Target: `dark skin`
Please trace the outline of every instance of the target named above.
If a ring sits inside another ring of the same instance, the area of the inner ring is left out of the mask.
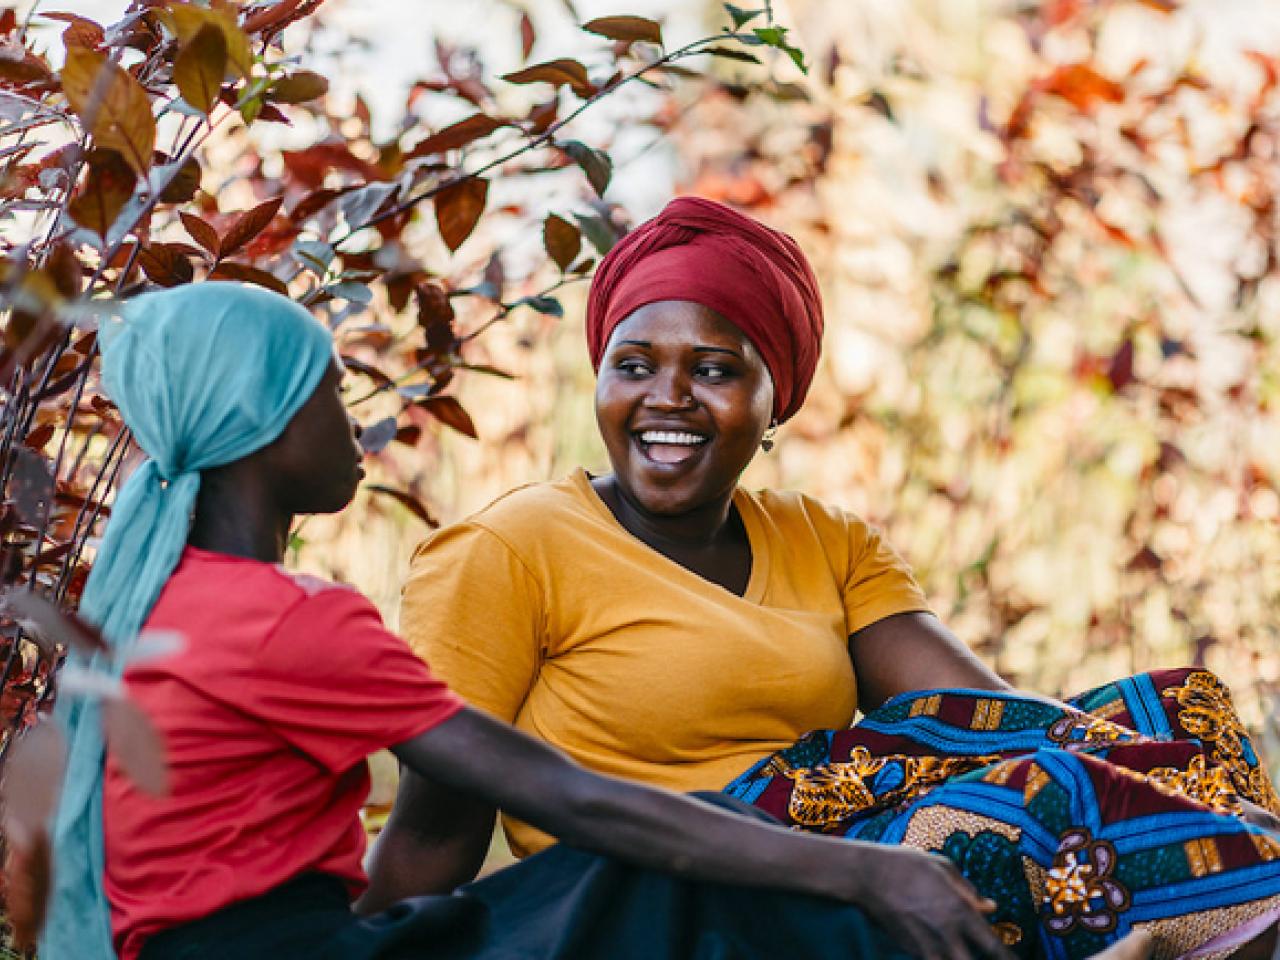
[[[704,881],[789,890],[862,905],[911,951],[924,958],[1008,957],[978,912],[988,908],[945,860],[916,852],[796,833],[739,816],[679,795],[600,776],[584,769],[553,748],[475,710],[465,708],[448,721],[391,749],[407,771],[406,780],[443,793],[464,822],[493,822],[493,809],[502,809],[571,844],[641,865]],[[360,479],[358,433],[340,401],[341,370],[336,362],[276,442],[239,461],[204,473],[189,543],[204,549],[276,564],[283,559],[292,522],[298,514],[339,511],[352,497]],[[411,894],[451,890],[456,864],[413,872]],[[398,879],[384,854],[374,868],[374,884],[358,909],[375,910]],[[478,866],[478,854],[465,845],[449,852],[465,858],[472,874]],[[909,889],[886,878],[910,877]],[[428,831],[415,836],[434,839]]]

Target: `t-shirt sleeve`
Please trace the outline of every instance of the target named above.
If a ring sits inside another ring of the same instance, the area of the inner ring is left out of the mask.
[[[929,610],[924,593],[914,578],[909,566],[887,542],[879,531],[853,516],[846,514],[849,527],[849,562],[843,590],[847,627],[850,635],[893,614]]]
[[[514,722],[535,680],[541,663],[546,635],[543,590],[519,556],[498,534],[472,520],[439,530],[416,550],[402,598],[401,627],[411,648],[467,702],[507,722]]]
[[[465,705],[409,649],[403,640],[387,630],[373,604],[353,590],[334,586],[311,595],[294,604],[265,639],[254,660],[250,709],[289,743],[331,771],[342,772],[375,751],[409,740],[454,716]]]

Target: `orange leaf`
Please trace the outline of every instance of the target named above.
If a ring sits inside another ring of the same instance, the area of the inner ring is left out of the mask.
[[[256,206],[240,216],[222,238],[219,256],[229,256],[243,247],[267,227],[278,211],[282,203],[283,197],[275,197]]]
[[[101,53],[73,46],[67,50],[61,77],[64,92],[71,107],[82,119],[92,134],[97,146],[115,150],[124,156],[138,173],[145,174],[151,163],[155,146],[156,130],[149,97],[137,80]]]
[[[98,148],[90,151],[84,185],[68,206],[68,213],[77,224],[96,233],[105,240],[110,228],[132,196],[136,181],[134,170],[122,155],[112,150]]]
[[[486,136],[507,125],[505,121],[498,120],[483,113],[476,113],[468,117],[432,134],[411,148],[405,158],[417,158],[460,148]]]
[[[77,14],[66,12],[52,12],[41,14],[44,18],[65,22],[69,25],[61,36],[65,47],[78,46],[92,49],[101,45],[105,39],[104,29],[94,21]]]
[[[226,41],[222,30],[212,24],[205,24],[183,47],[174,62],[173,77],[183,99],[192,107],[207,115],[216,103],[227,69],[228,58]]]
[[[195,215],[180,210],[179,216],[186,230],[197,243],[215,258],[219,255],[221,242],[215,229],[205,221]]]
[[[563,272],[567,270],[581,251],[582,239],[580,229],[555,214],[550,214],[544,222],[543,231],[544,246],[551,258]]]
[[[441,237],[451,251],[456,251],[473,231],[485,207],[489,185],[488,181],[480,178],[467,178],[444,189],[436,196],[434,201],[437,224]]]
[[[478,433],[472,418],[454,397],[443,396],[425,398],[417,404],[438,420],[453,429],[473,439],[478,438]]]
[[[596,88],[590,81],[586,68],[579,62],[572,59],[562,58],[532,66],[505,75],[501,78],[514,84],[526,84],[540,82],[551,83],[556,86],[568,85],[572,91],[580,97],[587,98],[595,94]]]
[[[1125,91],[1121,85],[1103,76],[1086,63],[1075,63],[1059,67],[1039,83],[1040,89],[1068,101],[1079,110],[1088,111],[1099,102],[1120,103],[1125,99]]]
[[[583,30],[614,40],[628,43],[640,41],[663,44],[661,26],[655,21],[640,16],[608,16],[594,19],[582,25]]]
[[[222,32],[226,47],[227,64],[236,76],[245,77],[252,71],[253,56],[248,37],[238,24],[235,8],[220,4],[205,8],[192,3],[170,3],[161,15],[182,46],[186,46],[205,26],[214,26]]]

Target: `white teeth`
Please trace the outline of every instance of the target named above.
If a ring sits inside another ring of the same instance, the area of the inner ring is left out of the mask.
[[[706,437],[690,433],[680,432],[654,431],[645,431],[640,434],[640,439],[647,444],[680,445],[694,446],[706,442]]]

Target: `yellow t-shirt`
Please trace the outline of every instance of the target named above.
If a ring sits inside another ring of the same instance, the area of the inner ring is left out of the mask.
[[[855,517],[795,493],[735,491],[734,499],[752,548],[752,574],[741,598],[678,565],[625,531],[593,489],[585,471],[564,480],[518,488],[464,522],[437,531],[417,549],[403,597],[401,629],[412,647],[450,687],[471,703],[553,744],[592,770],[683,791],[720,789],[754,762],[816,728],[846,728],[857,710],[856,684],[847,648],[848,635],[892,614],[927,609],[923,595],[903,561],[874,530]],[[522,856],[547,846],[549,838],[525,824],[507,818],[506,829],[513,851]]]

